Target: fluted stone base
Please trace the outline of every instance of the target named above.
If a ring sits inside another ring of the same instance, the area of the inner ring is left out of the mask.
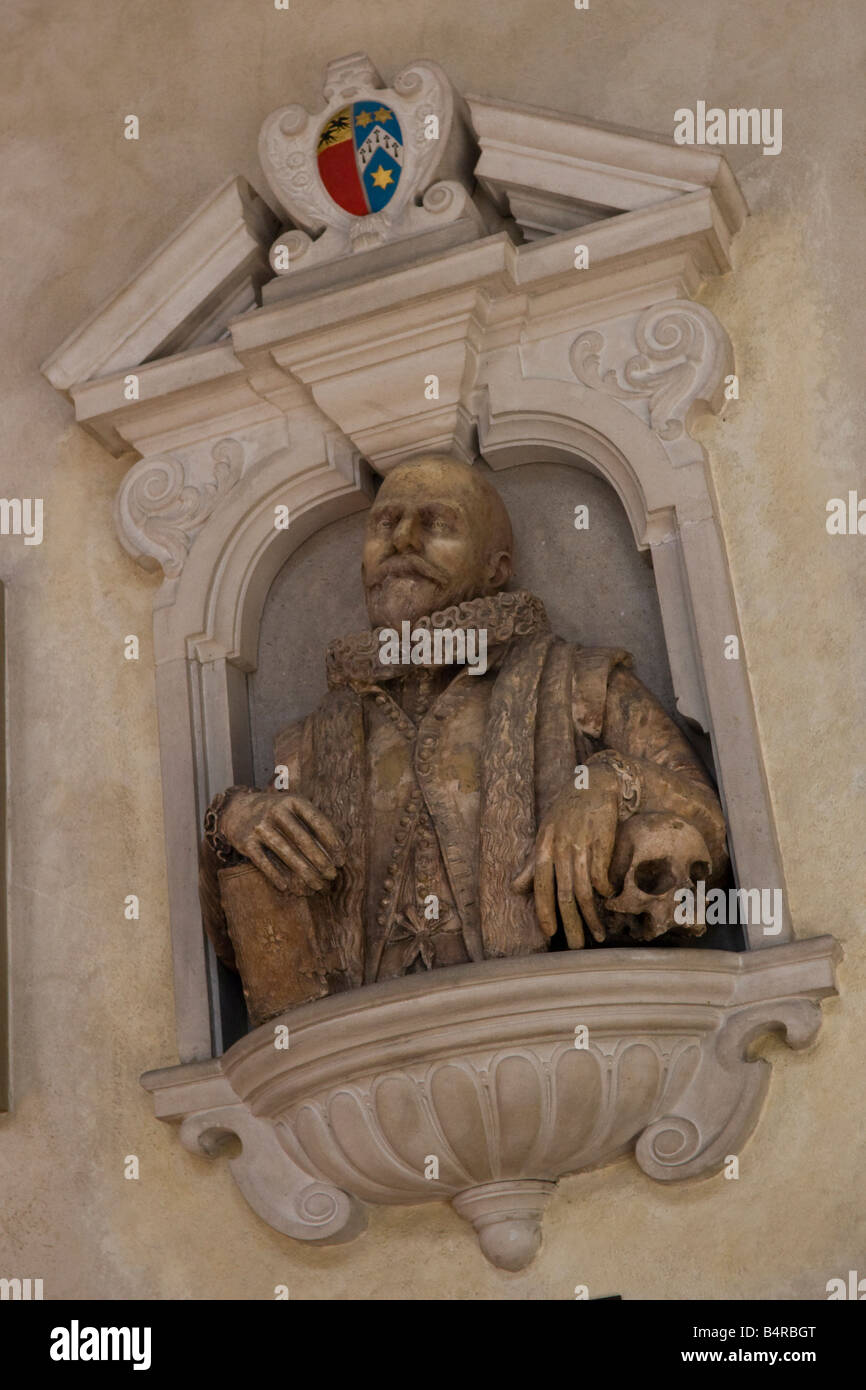
[[[220,1059],[149,1073],[143,1079],[161,1119],[181,1121],[181,1139],[192,1152],[214,1155],[226,1134],[238,1134],[244,1148],[229,1164],[250,1205],[275,1228],[296,1238],[324,1243],[353,1239],[365,1226],[365,1204],[407,1204],[447,1199],[476,1230],[484,1256],[505,1271],[525,1268],[540,1248],[542,1211],[559,1177],[603,1165],[630,1151],[649,1177],[665,1182],[712,1174],[742,1146],[756,1124],[770,1078],[770,1063],[750,1056],[751,1045],[763,1034],[780,1031],[794,1049],[812,1043],[820,1025],[820,999],[834,993],[834,964],[841,950],[830,936],[747,952],[619,949],[539,955],[463,966],[398,979],[301,1006],[243,1038]],[[289,1048],[275,1048],[275,1021],[289,1029]]]

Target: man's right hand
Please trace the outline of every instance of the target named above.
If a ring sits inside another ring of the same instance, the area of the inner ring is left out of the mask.
[[[332,882],[344,860],[344,848],[337,833],[328,818],[303,797],[289,792],[277,793],[252,791],[234,791],[219,816],[219,832],[235,850],[255,865],[279,891],[320,892]],[[266,850],[293,874],[288,874],[270,857]]]

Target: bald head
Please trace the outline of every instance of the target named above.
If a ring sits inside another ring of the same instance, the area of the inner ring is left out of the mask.
[[[481,472],[459,460],[444,456],[432,456],[397,467],[386,476],[369,514],[361,569],[372,626],[398,627],[402,620],[412,621],[441,608],[502,589],[511,576],[513,543],[510,521],[501,498]]]

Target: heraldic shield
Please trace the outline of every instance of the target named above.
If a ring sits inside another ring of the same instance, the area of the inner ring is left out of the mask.
[[[331,116],[322,129],[317,146],[318,170],[326,191],[337,204],[353,215],[362,216],[379,211],[389,203],[397,188],[403,165],[403,141],[399,122],[394,111],[379,101],[358,101],[344,107]]]

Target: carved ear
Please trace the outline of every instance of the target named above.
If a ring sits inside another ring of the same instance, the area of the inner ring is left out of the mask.
[[[511,555],[507,551],[492,552],[488,557],[488,573],[489,583],[497,590],[502,588],[511,577],[513,570],[513,563]]]

